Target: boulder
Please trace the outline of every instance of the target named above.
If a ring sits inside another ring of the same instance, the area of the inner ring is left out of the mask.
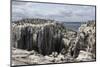
[[[75,59],[78,61],[90,61],[95,60],[91,57],[93,57],[92,54],[92,53],[84,51],[81,50],[78,57]]]

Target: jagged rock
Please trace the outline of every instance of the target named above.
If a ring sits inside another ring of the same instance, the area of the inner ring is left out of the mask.
[[[69,39],[70,43],[68,44],[70,45],[68,49],[67,50],[69,51],[70,55],[74,57],[75,58],[77,58],[79,54],[80,50],[82,50],[87,51],[92,53],[95,59],[95,54],[96,50],[95,52],[96,47],[95,34],[95,24],[93,23],[88,24],[90,25],[86,24],[83,24],[79,29],[79,33],[78,31],[77,37],[76,37]],[[92,24],[93,24],[93,25],[92,26]]]
[[[95,27],[95,23],[83,24],[82,25],[77,32],[73,31],[67,31],[60,23],[56,23],[56,21],[46,20],[40,19],[35,19],[31,20],[27,19],[28,20],[23,20],[18,22],[16,21],[18,23],[13,23],[12,26],[12,44],[14,48],[12,50],[13,55],[12,57],[17,60],[23,62],[25,62],[27,64],[37,64],[54,63],[69,62],[86,61],[91,60],[91,61],[95,59],[96,57],[96,42],[95,40],[96,36]],[[18,49],[20,50],[15,50]]]
[[[45,56],[45,59],[49,60],[51,62],[58,63],[62,62],[65,58],[64,59],[64,55],[60,54],[59,55],[57,54],[56,56],[52,54],[56,53],[54,51],[51,55],[47,56]]]
[[[65,59],[64,55],[62,55],[61,53],[57,56],[59,61],[63,61]]]
[[[96,53],[95,55],[96,49],[96,38],[95,34],[96,36],[95,26],[95,22],[90,22],[92,23],[89,23],[83,27],[80,27],[79,31],[80,33],[84,33],[84,37],[83,35],[84,39],[83,42],[84,40],[84,44],[82,44],[86,46],[87,47],[82,46],[84,47],[81,47],[87,49],[85,50],[93,54],[94,58],[95,58]],[[80,39],[82,39],[81,37]]]
[[[69,39],[63,38],[63,41],[66,49],[69,49],[67,48],[71,45],[69,45],[70,41]]]
[[[50,62],[53,62],[54,61],[54,57],[51,57],[46,55],[45,58],[47,60]]]

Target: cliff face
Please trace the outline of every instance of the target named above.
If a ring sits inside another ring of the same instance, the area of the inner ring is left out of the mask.
[[[53,63],[68,62],[85,61],[95,60],[96,56],[96,35],[95,26],[95,22],[88,23],[86,24],[82,24],[79,28],[78,32],[72,31],[73,30],[68,30],[61,24],[56,21],[47,20],[39,19],[35,20],[27,20],[21,21],[23,20],[13,23],[12,24],[12,35],[11,33],[12,39],[11,37],[12,48],[13,46],[15,50],[13,50],[13,54],[16,55],[17,49],[18,50],[22,50],[18,52],[22,54],[25,53],[24,59],[22,58],[23,56],[23,55],[21,56],[19,55],[20,59],[22,59],[22,60],[27,59],[23,62],[27,62],[26,60],[32,59],[36,59],[37,64],[47,63]],[[33,60],[27,63],[32,64],[36,64],[33,62],[36,62]],[[40,60],[41,62],[41,63],[39,62]],[[16,57],[15,55],[14,58]],[[24,52],[28,52],[26,53]],[[32,61],[33,63],[31,63]],[[31,52],[32,51],[34,52]]]
[[[14,24],[12,27],[12,43],[13,43],[12,45],[16,48],[29,50],[33,50],[33,49],[37,51],[41,54],[46,55],[53,53],[51,52],[56,52],[61,53],[59,52],[63,49],[61,48],[64,48],[64,43],[63,45],[62,40],[63,36],[61,32],[63,31],[61,30],[65,28],[63,27],[59,24],[55,23],[48,23],[34,24],[28,23],[21,25],[23,24],[17,25],[16,23],[12,23]]]
[[[64,43],[63,45],[62,41],[63,36],[60,31],[59,33],[59,29],[58,31],[54,26],[45,26],[43,30],[39,31],[37,34],[37,43],[39,51],[39,53],[44,54],[42,55],[46,55],[47,53],[47,55],[52,53],[53,52],[58,52],[59,53],[62,49],[63,47],[64,49]]]

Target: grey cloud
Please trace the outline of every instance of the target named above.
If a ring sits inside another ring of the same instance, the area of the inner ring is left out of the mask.
[[[95,20],[95,8],[90,6],[80,6],[70,5],[66,5],[52,4],[47,4],[39,3],[25,2],[13,2],[12,5],[12,18],[13,20],[17,18],[32,18],[33,17],[46,18],[51,19],[49,18],[53,19],[65,21],[85,21],[93,19]]]

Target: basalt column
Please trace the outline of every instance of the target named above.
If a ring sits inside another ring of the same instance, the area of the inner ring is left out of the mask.
[[[33,32],[32,27],[24,27],[26,28],[21,29],[21,35],[19,36],[21,36],[19,40],[18,41],[18,48],[23,49],[32,50],[33,48],[33,34],[32,30]]]
[[[40,53],[44,55],[47,55],[52,53],[54,51],[58,52],[58,53],[62,50],[63,46],[62,41],[62,37],[60,33],[58,35],[58,32],[56,32],[56,28],[53,26],[45,26],[44,28],[37,33],[37,42],[39,54]]]

